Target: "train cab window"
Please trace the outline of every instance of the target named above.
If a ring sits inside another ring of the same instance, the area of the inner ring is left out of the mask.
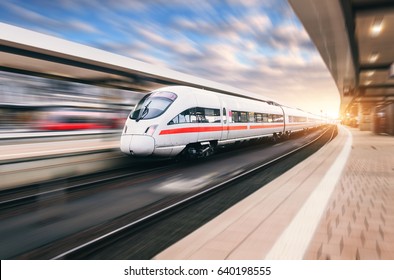
[[[158,92],[153,92],[145,96],[136,106],[132,114],[128,117],[137,121],[144,119],[150,119],[155,118],[159,116],[165,112],[170,105],[174,102],[177,97],[175,93],[164,91],[156,91]]]

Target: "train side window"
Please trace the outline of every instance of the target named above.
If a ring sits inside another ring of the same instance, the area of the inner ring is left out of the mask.
[[[195,106],[194,108],[189,109],[190,118],[190,122],[192,123],[196,123],[197,121],[196,110]]]
[[[207,122],[212,123],[219,123],[221,122],[220,115],[220,110],[218,109],[204,108],[205,118]]]
[[[248,113],[246,112],[240,112],[240,122],[245,123],[249,122],[248,121]]]
[[[175,116],[168,124],[169,125],[178,124],[179,122],[179,115]]]
[[[198,123],[204,123],[208,122],[205,117],[205,112],[204,108],[198,107],[197,107],[195,112],[196,118]]]
[[[283,122],[283,116],[278,114],[274,115],[273,123],[274,122],[279,123]]]
[[[220,123],[221,121],[220,111],[219,109],[207,108],[206,108],[199,107],[195,108],[195,114],[197,122],[202,123]]]
[[[253,118],[248,116],[255,113],[244,112],[236,111],[232,111],[232,114],[233,122],[238,123],[245,123],[249,122],[249,118],[250,119]],[[254,114],[253,117],[254,119]]]
[[[233,122],[236,123],[240,122],[239,116],[239,112],[237,111],[232,111],[232,114]]]
[[[253,112],[249,112],[248,117],[249,115],[249,122],[254,123],[255,121],[255,113]]]
[[[265,113],[261,115],[263,115],[263,123],[267,123],[268,121],[268,114]]]
[[[273,115],[272,114],[268,114],[268,122],[271,123],[273,122]]]
[[[223,123],[226,124],[227,122],[227,115],[226,110],[224,107],[222,112],[223,114]]]
[[[179,123],[188,123],[187,119],[186,118],[187,115],[181,113],[181,114],[178,115],[179,121]]]
[[[188,109],[182,112],[173,118],[168,124],[169,125],[185,123],[197,122],[196,119],[195,113],[195,108],[190,108],[192,109]]]
[[[294,118],[294,122],[306,122],[307,121],[306,117],[294,116],[296,117],[292,117]]]
[[[235,122],[233,118],[233,111],[229,110],[229,123],[231,123]]]
[[[255,116],[255,122],[257,123],[261,123],[262,121],[262,114],[260,113],[256,113]]]

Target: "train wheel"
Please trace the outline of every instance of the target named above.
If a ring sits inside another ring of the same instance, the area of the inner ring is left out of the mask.
[[[217,144],[217,140],[212,142],[208,142],[203,144],[199,143],[194,143],[187,146],[182,153],[182,157],[188,159],[194,159],[207,157],[213,155],[215,152]]]
[[[272,142],[275,143],[279,142],[280,138],[280,136],[276,133],[274,133],[272,138]]]

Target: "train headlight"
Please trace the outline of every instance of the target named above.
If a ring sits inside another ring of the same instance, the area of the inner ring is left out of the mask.
[[[152,136],[156,129],[158,125],[153,125],[149,126],[145,131],[145,134],[151,136]]]

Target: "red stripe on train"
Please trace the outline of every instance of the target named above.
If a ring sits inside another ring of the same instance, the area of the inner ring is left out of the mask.
[[[160,135],[178,134],[187,133],[208,132],[213,132],[231,130],[231,131],[236,130],[247,130],[249,126],[244,125],[240,126],[226,126],[200,127],[190,127],[180,128],[161,130]],[[277,124],[275,125],[260,125],[250,126],[250,129],[268,128],[283,127],[283,124]]]
[[[283,124],[274,124],[272,125],[252,125],[251,124],[250,129],[257,129],[266,128],[270,128],[283,127]]]

